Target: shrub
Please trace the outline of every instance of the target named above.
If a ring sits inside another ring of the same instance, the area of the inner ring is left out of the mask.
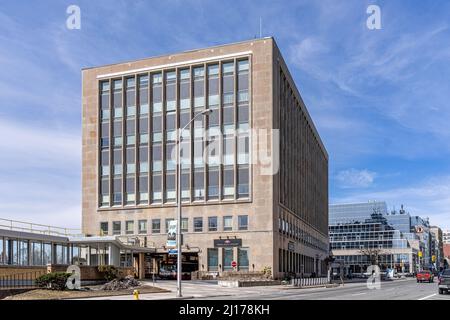
[[[36,279],[35,282],[38,287],[43,288],[54,290],[64,290],[66,289],[66,285],[68,278],[73,274],[62,272],[53,272],[41,276]]]
[[[115,266],[109,265],[101,265],[99,266],[98,267],[98,271],[105,274],[104,275],[105,278],[108,282],[111,281],[111,280],[119,278],[120,274],[120,272]]]
[[[265,268],[264,266],[263,273],[266,278],[271,278],[272,274],[271,267],[267,266]]]

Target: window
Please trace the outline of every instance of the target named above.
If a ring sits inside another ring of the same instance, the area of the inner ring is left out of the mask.
[[[113,98],[114,114],[114,118],[121,118],[123,113],[122,110],[122,81],[120,80],[114,80],[113,83],[113,91],[114,89]]]
[[[219,105],[219,76],[218,78],[219,72],[219,65],[211,65],[209,66],[208,67],[208,105],[211,106]]]
[[[232,264],[234,255],[233,254],[233,248],[223,248],[223,270],[226,271],[232,270]]]
[[[176,108],[176,99],[175,101],[176,95],[176,74],[174,71],[170,71],[165,74],[166,80],[166,93],[165,91],[166,99],[166,110],[168,111],[177,109]]]
[[[127,113],[127,117],[133,117],[136,115],[136,111],[135,90],[135,79],[134,77],[132,78],[127,78],[126,81],[126,94],[125,98],[126,98]]]
[[[194,200],[203,200],[204,198],[204,173],[203,169],[196,169],[194,172]]]
[[[50,243],[44,243],[43,246],[43,259],[42,264],[44,265],[48,265],[46,264],[52,263],[51,256],[52,258],[52,247]]]
[[[4,245],[4,239],[0,237],[0,265],[5,264],[7,263],[7,259],[5,259],[6,257],[5,258]]]
[[[223,143],[223,164],[226,165],[234,165],[234,161],[235,149],[234,151],[235,143],[235,139],[234,135],[225,135],[223,139],[224,139]]]
[[[160,233],[161,223],[160,219],[152,219],[152,233],[154,234],[158,234]]]
[[[139,197],[140,203],[147,203],[149,199],[148,188],[148,176],[146,175],[141,175],[139,178]]]
[[[238,230],[248,230],[248,216],[246,215],[239,215],[238,218]]]
[[[114,178],[113,183],[113,204],[116,205],[121,205],[122,203],[122,179],[118,178]]]
[[[149,113],[148,94],[148,88],[149,80],[148,76],[144,75],[139,77],[139,93],[140,115],[145,115]]]
[[[101,180],[101,187],[100,185],[101,191],[100,206],[108,206],[110,201],[109,190],[109,184],[110,180],[107,178]]]
[[[133,177],[128,177],[126,180],[126,200],[127,204],[134,204],[136,198],[135,195],[135,178]]]
[[[154,172],[158,172],[162,171],[162,148],[161,144],[154,144],[152,148],[153,164],[153,168],[152,168]]]
[[[233,167],[225,167],[223,173],[223,198],[226,199],[230,198],[234,198],[234,172]]]
[[[135,157],[135,148],[127,148],[126,151],[126,157],[127,167],[126,165],[127,174],[133,174],[136,172]]]
[[[189,109],[190,107],[190,70],[188,69],[187,69],[180,70],[180,109]]]
[[[108,176],[110,175],[109,158],[109,150],[103,150],[101,153],[101,175],[104,176]]]
[[[203,218],[201,217],[197,217],[195,218],[194,219],[194,232],[202,232],[203,230]]]
[[[181,232],[188,232],[188,218],[182,218],[181,228]]]
[[[249,249],[247,248],[238,248],[238,259],[237,264],[238,262],[238,267],[239,271],[248,271],[249,269],[249,253],[248,255]]]
[[[42,257],[42,243],[40,242],[31,242],[31,252],[32,258],[30,259],[31,264],[35,266],[41,265],[43,264]],[[2,255],[1,257],[2,250],[2,247],[0,247],[0,264],[1,264]],[[0,245],[2,245],[2,241],[0,238]]]
[[[147,220],[139,220],[138,223],[138,233],[141,234],[146,234],[147,232]]]
[[[109,148],[109,131],[110,127],[108,122],[106,123],[102,123],[101,126],[101,142],[100,140],[101,147],[102,149]]]
[[[162,110],[162,77],[161,73],[157,73],[159,74],[153,74],[152,77],[152,82],[153,86],[152,93],[152,100],[153,112],[161,112]]]
[[[114,150],[113,155],[113,164],[114,162],[113,173],[115,175],[121,175],[122,173],[122,150],[120,149],[116,149],[118,150]]]
[[[202,67],[196,67],[198,68],[194,68],[194,107],[204,107],[205,103],[204,90],[204,68]]]
[[[223,231],[232,231],[233,227],[232,229],[232,216],[224,216],[223,219]]]
[[[190,200],[190,187],[189,182],[190,184],[190,174],[188,170],[183,170],[182,172],[181,179],[182,197],[183,200]]]
[[[219,197],[219,172],[218,168],[211,168],[210,166],[208,174],[208,199],[218,199]]]
[[[109,81],[105,81],[100,84],[101,89],[101,97],[100,101],[101,107],[100,105],[101,111],[101,117],[102,121],[109,120],[110,116],[110,109],[109,100],[110,96],[109,85]]]
[[[127,136],[126,143],[128,145],[133,145],[136,143],[135,128],[136,130],[135,119],[126,121],[126,132]]]
[[[222,86],[223,98],[223,103],[224,105],[229,104],[233,104],[234,102],[234,64],[235,63],[232,62],[228,63],[224,63],[222,66],[222,72],[223,82]]]
[[[100,225],[100,235],[104,235],[104,236],[108,235],[108,230],[109,226],[108,222],[101,222]]]
[[[148,173],[149,169],[148,162],[148,147],[143,147],[139,148],[139,172],[142,173]]]
[[[218,227],[218,221],[216,216],[212,217],[208,217],[208,231],[217,231]]]
[[[168,172],[166,175],[165,186],[166,190],[165,199],[168,201],[175,201],[176,199],[176,176],[174,172]]]
[[[144,118],[140,118],[139,121],[139,135],[140,133],[139,139],[139,143],[142,144],[147,144],[149,141],[148,128],[148,118],[146,117]]]
[[[113,235],[120,235],[121,233],[121,222],[119,221],[114,221],[112,222],[113,226]]]
[[[154,174],[152,177],[152,188],[153,192],[152,201],[156,203],[157,202],[161,202],[162,198],[161,188],[162,190],[161,182],[162,184],[161,174]]]
[[[249,171],[248,167],[242,167],[240,166],[238,170],[238,197],[241,198],[248,198],[249,196]]]
[[[134,221],[126,221],[126,234],[134,234]]]
[[[114,121],[113,126],[113,135],[114,139],[113,140],[113,145],[116,147],[122,146],[123,142],[122,135],[122,122],[120,121]]]
[[[207,251],[208,271],[218,271],[218,249],[216,248],[208,248]]]

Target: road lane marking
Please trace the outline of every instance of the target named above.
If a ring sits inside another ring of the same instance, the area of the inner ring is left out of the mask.
[[[362,292],[364,293],[357,293],[351,295],[353,296],[364,295],[368,293],[366,292]]]
[[[419,299],[417,300],[425,300],[432,297],[438,295],[436,293]]]

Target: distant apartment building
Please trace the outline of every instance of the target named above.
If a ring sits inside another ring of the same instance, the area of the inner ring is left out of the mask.
[[[83,69],[82,216],[83,233],[93,235],[122,235],[137,239],[156,251],[133,259],[144,259],[148,270],[173,267],[176,257],[167,243],[167,233],[170,223],[176,218],[177,174],[181,174],[183,219],[177,223],[183,233],[183,270],[216,273],[227,271],[260,271],[269,266],[276,279],[290,273],[317,274],[326,272],[324,260],[328,255],[328,155],[285,62],[273,38],[265,38],[99,67]],[[180,172],[173,156],[180,136],[182,152]],[[200,116],[189,126],[189,121],[206,109],[213,111],[207,117]],[[269,154],[269,164],[261,160],[261,150]],[[213,142],[218,146],[214,152],[205,152]]]
[[[434,269],[438,270],[444,267],[444,255],[443,234],[441,228],[440,228],[436,226],[432,226],[430,227],[431,243],[431,262],[434,268]]]
[[[450,230],[445,230],[447,231],[443,231],[443,243],[446,244],[450,244]]]
[[[388,268],[395,269],[399,272],[412,273],[422,267],[419,252],[423,246],[418,237],[411,230],[411,217],[403,210],[399,213],[393,212],[389,213],[385,202],[375,202],[329,205],[329,224],[330,246],[334,258],[344,266],[346,274],[358,274],[366,272],[368,265],[377,264],[384,270]]]

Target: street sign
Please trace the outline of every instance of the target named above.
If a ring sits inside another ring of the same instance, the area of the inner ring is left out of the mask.
[[[175,249],[170,249],[169,251],[168,249],[168,254],[171,255],[177,255],[178,251]]]
[[[236,261],[232,261],[231,265],[233,268],[237,267],[237,262]]]

